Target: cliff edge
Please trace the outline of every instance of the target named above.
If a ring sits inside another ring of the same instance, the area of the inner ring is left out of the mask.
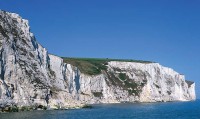
[[[195,83],[190,81],[186,81],[184,75],[182,75],[170,68],[164,67],[157,63],[140,61],[131,61],[115,60],[101,59],[95,60],[89,59],[83,59],[63,58],[49,54],[46,49],[41,46],[36,40],[34,36],[30,31],[30,28],[27,20],[21,18],[18,14],[0,11],[0,88],[0,108],[13,105],[21,107],[24,106],[47,105],[51,108],[67,108],[79,106],[86,104],[105,103],[134,102],[155,102],[178,101],[188,101],[196,99],[195,92]]]

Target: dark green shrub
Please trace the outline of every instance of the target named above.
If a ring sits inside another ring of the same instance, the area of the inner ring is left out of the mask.
[[[126,75],[125,73],[121,73],[120,72],[119,77],[122,81],[125,81],[127,76]]]
[[[95,97],[102,97],[103,95],[103,93],[101,92],[92,92]]]

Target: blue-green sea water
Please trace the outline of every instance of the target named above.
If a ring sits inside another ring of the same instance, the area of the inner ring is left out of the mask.
[[[134,104],[129,103],[119,104],[106,104],[94,105],[92,109],[86,109],[66,110],[42,111],[21,112],[15,113],[4,113],[0,114],[0,119],[200,119],[200,100],[196,100],[198,101],[188,102],[180,102],[160,103],[152,103],[138,104],[140,103]]]

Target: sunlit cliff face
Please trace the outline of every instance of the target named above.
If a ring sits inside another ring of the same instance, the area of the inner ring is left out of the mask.
[[[183,101],[194,100],[196,99],[195,92],[195,83],[185,80],[184,76],[176,72],[169,68],[161,66],[157,63],[144,63],[134,62],[110,61],[103,65],[107,68],[100,70],[100,73],[95,75],[84,74],[79,68],[71,64],[65,63],[63,59],[57,56],[48,54],[47,50],[38,44],[34,36],[30,31],[30,28],[27,20],[22,19],[18,14],[0,11],[0,86],[0,106],[12,105],[14,104],[19,106],[38,105],[48,105],[55,109],[58,105],[62,107],[69,107],[78,106],[83,104],[104,103],[131,102],[142,102],[175,101]]]

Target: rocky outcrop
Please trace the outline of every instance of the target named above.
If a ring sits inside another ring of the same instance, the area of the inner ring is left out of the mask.
[[[49,54],[46,49],[41,46],[36,40],[34,36],[30,31],[30,28],[27,20],[21,18],[18,14],[0,11],[0,107],[4,107],[8,105],[26,106],[37,105],[48,105],[52,108],[65,107],[65,108],[79,106],[84,104],[105,103],[132,102],[147,102],[170,101],[184,101],[195,100],[195,82],[186,81],[184,76],[176,72],[169,68],[161,66],[157,63],[144,63],[132,62],[110,61],[104,64],[107,68],[106,70],[102,70],[100,74],[96,75],[90,75],[83,73],[74,65],[65,63],[63,59],[57,56]]]

